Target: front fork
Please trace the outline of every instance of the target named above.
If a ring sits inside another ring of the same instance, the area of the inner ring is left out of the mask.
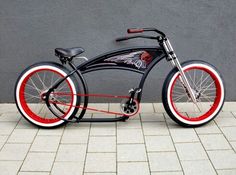
[[[168,57],[169,60],[170,58],[171,63],[175,68],[175,65],[178,69],[180,74],[181,75],[180,80],[184,86],[187,90],[192,101],[196,104],[197,102],[195,95],[190,85],[186,76],[180,63],[179,62],[177,57],[168,39],[169,38],[165,38],[162,40],[163,46],[164,48]]]

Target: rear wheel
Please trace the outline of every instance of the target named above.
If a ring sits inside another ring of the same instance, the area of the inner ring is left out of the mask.
[[[183,70],[193,91],[197,101],[196,103],[193,103],[189,94],[182,82],[181,76],[177,68],[173,69],[169,74],[166,79],[163,88],[162,98],[163,100],[163,104],[167,112],[172,119],[179,124],[183,126],[199,126],[205,124],[215,118],[223,106],[225,93],[224,86],[222,79],[216,68],[208,63],[201,61],[189,61],[182,64]]]
[[[47,105],[44,99],[44,93],[56,82],[67,75],[69,71],[66,68],[59,64],[50,62],[43,63],[38,63],[31,66],[22,72],[18,79],[16,83],[15,90],[15,98],[16,104],[21,114],[30,122],[38,126],[47,128],[56,127],[61,125],[65,123],[65,121],[59,118],[69,119],[77,113],[78,108],[74,107],[79,105],[79,97],[76,95],[80,89],[76,80],[73,76],[69,77],[58,86],[49,96],[50,106]],[[71,95],[64,96],[59,93],[66,93]],[[55,116],[51,111],[52,109],[58,117]],[[50,111],[48,107],[52,107]]]

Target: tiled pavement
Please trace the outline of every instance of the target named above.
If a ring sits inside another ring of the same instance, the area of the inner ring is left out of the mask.
[[[222,111],[216,119],[205,126],[197,128],[183,128],[174,123],[165,113],[161,104],[154,103],[142,104],[142,113],[134,118],[126,122],[114,123],[92,123],[69,124],[63,127],[49,130],[36,128],[23,119],[17,111],[14,104],[0,104],[0,174],[37,175],[59,174],[63,175],[67,174],[102,175],[126,175],[130,174],[139,175],[175,175],[188,174],[207,175],[216,174],[223,175],[236,174],[236,103],[227,102]],[[114,108],[114,104],[100,104],[96,106],[108,109]],[[104,114],[94,114],[90,113],[85,117],[100,117]]]

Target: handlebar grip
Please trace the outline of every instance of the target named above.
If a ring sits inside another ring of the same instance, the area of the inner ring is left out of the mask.
[[[119,37],[121,38],[118,38],[117,37],[116,42],[125,41],[123,40],[128,40],[128,38],[126,37]]]
[[[127,29],[127,33],[141,33],[145,30],[143,29],[141,29],[131,28],[129,29]]]

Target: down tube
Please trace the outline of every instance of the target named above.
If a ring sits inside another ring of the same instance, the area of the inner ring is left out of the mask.
[[[154,66],[164,58],[167,56],[165,55],[161,57],[155,61],[150,64],[148,69],[147,69],[143,75],[139,84],[139,88],[142,89],[142,90],[139,94],[138,92],[138,96],[137,99],[140,103],[141,101],[143,89],[144,84],[147,77],[150,72]]]

